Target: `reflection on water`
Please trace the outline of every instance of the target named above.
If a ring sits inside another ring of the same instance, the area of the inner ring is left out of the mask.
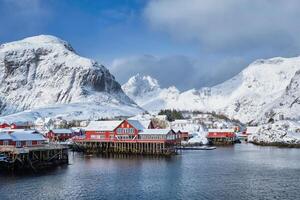
[[[149,157],[121,155],[105,156],[86,156],[75,153],[70,153],[70,165],[34,174],[0,174],[0,199],[142,199],[259,199],[296,199],[300,197],[299,185],[300,175],[300,149],[286,149],[270,147],[260,147],[252,145],[241,144],[233,147],[225,147],[210,151],[185,151],[181,154],[170,158],[158,157]]]

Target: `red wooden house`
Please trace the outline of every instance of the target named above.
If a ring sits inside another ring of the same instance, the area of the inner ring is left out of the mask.
[[[188,141],[189,139],[189,132],[187,131],[183,131],[179,130],[178,132],[177,130],[177,134],[178,134],[181,141]]]
[[[236,138],[235,130],[233,129],[209,129],[208,132],[207,138],[210,143],[215,144],[233,144],[235,142]]]
[[[11,123],[10,126],[11,129],[30,129],[30,124],[26,122],[13,122],[15,123]]]
[[[109,140],[107,141],[116,140],[132,140],[137,138],[139,132],[143,130],[144,128],[142,124],[139,121],[135,120],[124,120],[122,121],[92,121],[85,129],[85,131],[86,139],[91,140]]]
[[[143,131],[139,133],[139,140],[143,141],[144,142],[152,142],[150,141],[157,142],[174,143],[174,144],[179,142],[179,136],[176,132],[171,129],[144,129]]]
[[[5,123],[1,123],[0,126],[1,129],[5,128],[9,128],[11,126],[9,124],[4,122]]]
[[[74,136],[75,136],[74,132],[70,129],[54,129],[50,130],[46,135],[48,139],[49,138],[52,141],[59,141],[63,142],[73,137]]]
[[[46,140],[43,135],[40,134],[34,131],[17,131],[15,132],[1,132],[0,135],[0,146],[8,146],[8,145],[17,147],[18,148],[25,147],[29,147],[41,145]]]
[[[164,142],[171,143],[178,142],[180,136],[171,129],[148,129],[143,126],[138,120],[125,120],[121,121],[92,121],[85,129],[85,140],[89,140],[114,141],[126,141],[131,142],[129,141],[142,142]]]

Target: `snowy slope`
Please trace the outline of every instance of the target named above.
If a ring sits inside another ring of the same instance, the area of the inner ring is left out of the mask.
[[[273,124],[264,124],[259,126],[258,129],[257,133],[256,133],[252,135],[248,136],[248,141],[254,143],[258,144],[271,145],[294,145],[300,146],[300,123],[295,121],[287,120],[281,120],[283,121],[278,121]]]
[[[134,114],[142,111],[123,91],[120,85],[105,67],[90,59],[79,56],[67,42],[53,36],[43,35],[23,39],[19,41],[3,44],[0,47],[0,93],[0,112],[2,116],[24,111],[32,109],[35,115],[43,114],[45,110],[53,110],[53,116],[62,114],[67,115],[70,110],[79,112],[94,111],[92,115],[96,115],[100,116],[103,110],[106,117],[110,107],[113,109],[111,115]],[[61,109],[47,108],[54,105],[58,105]],[[25,114],[19,113],[20,117]],[[75,106],[64,106],[69,104]],[[104,109],[99,107],[105,106]],[[71,112],[70,116],[74,115]],[[25,115],[28,115],[27,111]]]
[[[281,115],[286,119],[291,119],[300,120],[300,113],[299,115],[300,107],[300,70],[295,73],[295,74],[281,96],[278,98],[262,112],[262,114],[258,119],[258,120],[262,120],[266,119],[266,115],[275,119],[280,119],[280,115]]]
[[[124,91],[143,108],[153,110],[158,110],[162,108],[172,108],[182,110],[190,110],[213,111],[225,114],[232,118],[238,119],[243,122],[249,122],[257,120],[259,118],[266,118],[265,113],[276,104],[280,104],[276,101],[290,101],[298,90],[294,88],[294,92],[286,93],[288,87],[291,83],[292,78],[294,77],[294,82],[299,79],[299,75],[295,77],[295,73],[300,69],[300,57],[290,58],[282,58],[279,57],[270,59],[255,61],[233,78],[221,84],[211,88],[193,89],[180,93],[175,87],[164,89],[159,88],[154,91],[141,93],[129,93],[130,89],[126,83],[127,87],[123,87]],[[300,117],[296,109],[300,111],[298,105],[294,104],[292,109],[296,116],[288,115],[292,117]],[[291,112],[286,109],[280,109],[281,113]],[[136,84],[132,81],[131,86]],[[136,88],[140,84],[135,85]]]

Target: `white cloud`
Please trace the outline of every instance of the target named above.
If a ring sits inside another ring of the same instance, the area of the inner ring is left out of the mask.
[[[198,42],[202,49],[213,51],[235,52],[248,51],[259,48],[267,49],[264,51],[273,51],[274,48],[279,48],[283,51],[292,51],[299,50],[300,44],[300,37],[299,39],[300,29],[299,23],[300,15],[300,1],[296,0],[201,0],[151,0],[145,9],[144,14],[150,25],[155,29],[167,32],[176,39],[187,41],[194,41]]]
[[[209,60],[195,59],[184,56],[173,56],[157,57],[149,55],[145,55],[143,56],[138,56],[115,59],[110,66],[110,70],[122,84],[126,82],[128,78],[138,73],[145,75],[149,75],[157,79],[162,87],[168,87],[174,85],[181,90],[184,90],[194,88],[199,88],[205,86],[211,86],[222,82],[236,74],[246,65],[245,61],[241,58],[234,58],[216,59],[213,61]]]

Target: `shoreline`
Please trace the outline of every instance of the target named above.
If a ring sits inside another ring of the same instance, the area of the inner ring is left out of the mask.
[[[258,142],[252,141],[247,143],[251,143],[258,146],[268,146],[272,147],[287,148],[300,148],[300,144],[291,144],[279,142],[273,142],[269,143],[263,142]]]

